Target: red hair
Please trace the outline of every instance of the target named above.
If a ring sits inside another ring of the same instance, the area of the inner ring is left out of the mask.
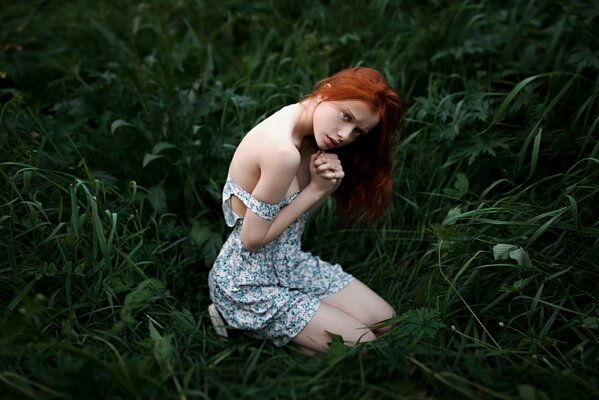
[[[355,217],[365,217],[366,221],[371,221],[389,206],[392,195],[392,146],[399,138],[399,128],[405,112],[404,101],[379,72],[368,67],[356,67],[343,70],[332,76],[317,83],[312,93],[305,98],[320,96],[326,101],[358,100],[367,104],[373,111],[377,112],[380,118],[379,124],[367,134],[360,137],[353,143],[334,150],[339,157],[345,173],[345,177],[333,196],[341,208],[348,214]]]

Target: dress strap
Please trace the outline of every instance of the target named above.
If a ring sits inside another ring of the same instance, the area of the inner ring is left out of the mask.
[[[282,207],[288,204],[296,198],[299,192],[294,193],[282,201],[276,204],[267,203],[259,200],[254,197],[246,190],[234,182],[231,178],[228,178],[223,189],[222,204],[225,221],[228,226],[233,227],[238,219],[242,218],[233,212],[231,204],[231,196],[234,195],[240,199],[246,207],[252,211],[255,214],[269,221],[273,220],[279,212]]]

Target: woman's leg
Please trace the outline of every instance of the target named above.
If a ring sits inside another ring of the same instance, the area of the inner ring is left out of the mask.
[[[328,350],[328,345],[332,340],[328,332],[339,335],[343,338],[345,343],[351,345],[360,342],[365,342],[373,340],[376,338],[372,331],[366,327],[363,323],[339,309],[322,302],[321,303],[315,314],[306,326],[292,341],[298,345],[311,350],[321,352]]]
[[[361,322],[364,326],[370,326],[393,317],[396,313],[391,306],[382,298],[367,286],[355,278],[345,287],[336,293],[321,300],[322,302],[342,311],[346,314]],[[387,332],[390,328],[388,325],[376,331],[377,335]]]

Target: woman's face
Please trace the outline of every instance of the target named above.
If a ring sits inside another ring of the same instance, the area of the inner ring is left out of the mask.
[[[313,128],[315,139],[320,150],[326,150],[346,145],[353,142],[359,137],[366,134],[377,126],[380,119],[378,113],[372,110],[366,103],[356,100],[351,100],[329,101],[323,100],[316,107],[313,114]]]

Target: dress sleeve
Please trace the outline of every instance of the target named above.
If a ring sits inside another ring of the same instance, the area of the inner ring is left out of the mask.
[[[237,196],[244,204],[244,205],[254,213],[265,220],[272,221],[276,216],[285,202],[274,204],[267,203],[256,199],[244,189],[229,179],[228,179],[223,190],[223,202],[222,204],[225,221],[229,227],[234,226],[237,220],[241,218],[233,212],[231,205],[231,196]]]

